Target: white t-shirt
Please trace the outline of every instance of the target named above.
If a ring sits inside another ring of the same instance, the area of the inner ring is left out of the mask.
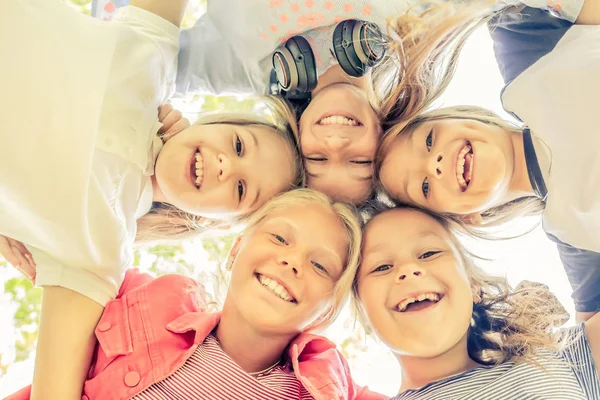
[[[600,93],[600,27],[576,25],[570,28],[551,51],[524,71],[506,87],[502,98],[505,109],[518,115],[529,127],[536,143],[536,150],[548,192],[546,207],[543,217],[543,225],[546,232],[577,248],[600,252],[600,126],[598,97]]]
[[[132,263],[132,246],[136,230],[136,218],[149,211],[152,199],[151,176],[156,154],[162,145],[155,135],[161,125],[157,119],[157,107],[171,95],[174,89],[179,28],[147,11],[131,7],[123,8],[113,23],[101,22],[77,13],[61,1],[39,0],[10,0],[3,8],[0,18],[0,47],[3,57],[0,93],[0,233],[21,241],[28,246],[37,264],[37,284],[63,286],[104,304],[116,295],[125,270]]]

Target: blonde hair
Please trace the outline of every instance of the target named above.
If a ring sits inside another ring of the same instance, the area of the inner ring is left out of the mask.
[[[477,106],[453,106],[430,111],[417,117],[402,127],[392,128],[380,148],[380,161],[377,167],[377,172],[381,168],[381,164],[389,152],[390,147],[395,139],[400,135],[410,134],[422,124],[436,120],[459,119],[474,120],[486,124],[495,126],[512,133],[522,133],[522,127],[508,122],[493,112]],[[529,216],[540,215],[545,207],[545,203],[539,198],[535,196],[525,196],[489,209],[480,214],[483,221],[481,226],[475,226],[468,223],[459,215],[448,213],[440,213],[445,217],[456,223],[461,229],[469,234],[479,238],[492,239],[498,238],[489,229],[506,223],[522,216]]]
[[[511,288],[506,278],[490,275],[472,261],[475,256],[465,249],[458,239],[454,226],[454,222],[434,213],[412,207],[403,207],[421,212],[435,219],[450,235],[452,242],[469,278],[473,294],[481,300],[473,303],[472,321],[467,333],[467,348],[470,358],[479,363],[487,365],[496,365],[511,361],[516,362],[534,362],[540,350],[557,351],[562,345],[562,335],[554,330],[568,321],[569,316],[566,310],[546,285],[532,282],[521,282],[515,289]],[[366,322],[365,315],[358,293],[357,280],[355,280],[352,292],[353,302],[360,319]],[[385,207],[381,207],[373,213],[384,213],[392,209]]]
[[[498,6],[494,7],[497,0],[475,0],[454,2],[430,0],[426,2],[418,2],[410,7],[404,14],[388,21],[388,34],[396,39],[389,45],[389,51],[395,53],[393,60],[399,64],[384,96],[380,109],[381,120],[384,131],[410,120],[424,111],[447,87],[456,69],[460,52],[470,34],[483,23],[490,19],[497,12]]]
[[[319,205],[323,206],[336,215],[344,225],[349,241],[346,265],[341,276],[336,283],[333,293],[333,305],[329,311],[310,326],[311,330],[323,328],[329,325],[336,319],[349,296],[356,272],[358,268],[362,236],[361,226],[357,211],[353,206],[333,200],[323,193],[310,189],[297,189],[279,195],[268,202],[250,217],[245,231],[251,229],[267,217],[270,213],[283,208],[295,205]]]
[[[166,240],[179,240],[192,237],[212,229],[217,229],[240,223],[248,219],[252,213],[245,214],[226,220],[214,220],[185,212],[169,204],[155,202],[147,214],[138,219],[136,239],[137,244]],[[197,120],[196,125],[228,124],[243,126],[260,126],[272,129],[274,134],[280,135],[285,141],[292,152],[295,174],[290,189],[304,186],[305,180],[298,143],[298,130],[294,113],[291,107],[283,98],[276,96],[265,96],[262,100],[268,108],[271,119],[247,113],[211,113],[203,115]]]

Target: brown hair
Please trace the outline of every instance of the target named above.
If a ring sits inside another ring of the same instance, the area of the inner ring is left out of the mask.
[[[531,282],[523,282],[513,289],[504,278],[491,275],[476,265],[473,260],[475,256],[466,250],[458,240],[453,221],[430,212],[411,207],[406,207],[423,213],[432,217],[450,233],[453,243],[469,277],[473,293],[481,300],[473,304],[473,319],[467,333],[467,347],[470,358],[481,364],[494,365],[510,361],[518,362],[525,361],[535,362],[534,358],[540,350],[557,351],[561,345],[560,335],[553,330],[567,321],[569,317],[567,312],[547,286]],[[358,293],[357,280],[354,281],[352,293],[354,305],[360,320],[366,321],[364,308],[362,307]],[[372,211],[373,216],[391,209],[380,205]]]
[[[252,213],[245,214],[225,220],[215,220],[187,213],[169,204],[155,202],[147,214],[138,219],[137,226],[136,243],[143,243],[168,240],[178,240],[192,237],[212,229],[221,228],[240,223],[248,219]],[[305,178],[298,143],[298,130],[294,113],[288,102],[278,96],[266,96],[261,99],[266,105],[269,119],[255,114],[213,113],[205,114],[198,119],[195,125],[229,124],[243,126],[264,126],[272,129],[273,133],[282,136],[292,151],[295,173],[290,189],[304,186]]]

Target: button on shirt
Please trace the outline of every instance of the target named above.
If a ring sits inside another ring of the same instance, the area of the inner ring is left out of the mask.
[[[133,397],[143,399],[143,392],[154,385],[173,385],[173,380],[167,381],[171,376],[186,376],[185,365],[195,362],[193,358],[199,346],[204,342],[220,321],[221,313],[211,313],[206,311],[206,300],[203,289],[195,280],[179,275],[166,275],[155,279],[135,269],[129,269],[117,298],[107,304],[95,332],[99,343],[93,356],[94,361],[84,385],[84,398],[91,400],[125,400]],[[333,344],[324,337],[302,333],[290,343],[286,355],[297,379],[316,400],[383,400],[387,397],[357,386],[352,380],[347,362]],[[27,400],[30,395],[30,386],[10,396],[5,400]],[[221,383],[226,382],[216,376],[211,376],[212,382]],[[224,375],[232,373],[224,368]]]
[[[5,56],[0,79],[0,125],[0,233],[26,243],[37,264],[37,284],[61,286],[80,293],[103,305],[116,295],[125,270],[132,262],[132,246],[136,231],[136,218],[149,211],[152,199],[151,176],[155,157],[162,144],[156,135],[158,129],[157,108],[173,93],[178,47],[178,28],[155,15],[134,7],[121,9],[113,22],[102,22],[80,14],[60,0],[11,1],[4,5],[0,19],[0,49]]]

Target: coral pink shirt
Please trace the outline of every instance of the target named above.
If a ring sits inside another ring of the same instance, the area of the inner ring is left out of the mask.
[[[107,304],[103,315],[96,328],[96,335],[99,343],[85,384],[82,400],[114,400],[129,399],[154,384],[170,376],[185,364],[220,321],[220,313],[210,313],[206,311],[206,302],[201,285],[189,278],[179,275],[167,275],[156,278],[133,269],[128,271],[117,298]],[[387,397],[357,386],[352,380],[347,362],[332,342],[322,337],[309,334],[300,334],[288,347],[288,357],[298,379],[316,400],[383,399]],[[8,400],[29,399],[30,386],[6,398]]]

